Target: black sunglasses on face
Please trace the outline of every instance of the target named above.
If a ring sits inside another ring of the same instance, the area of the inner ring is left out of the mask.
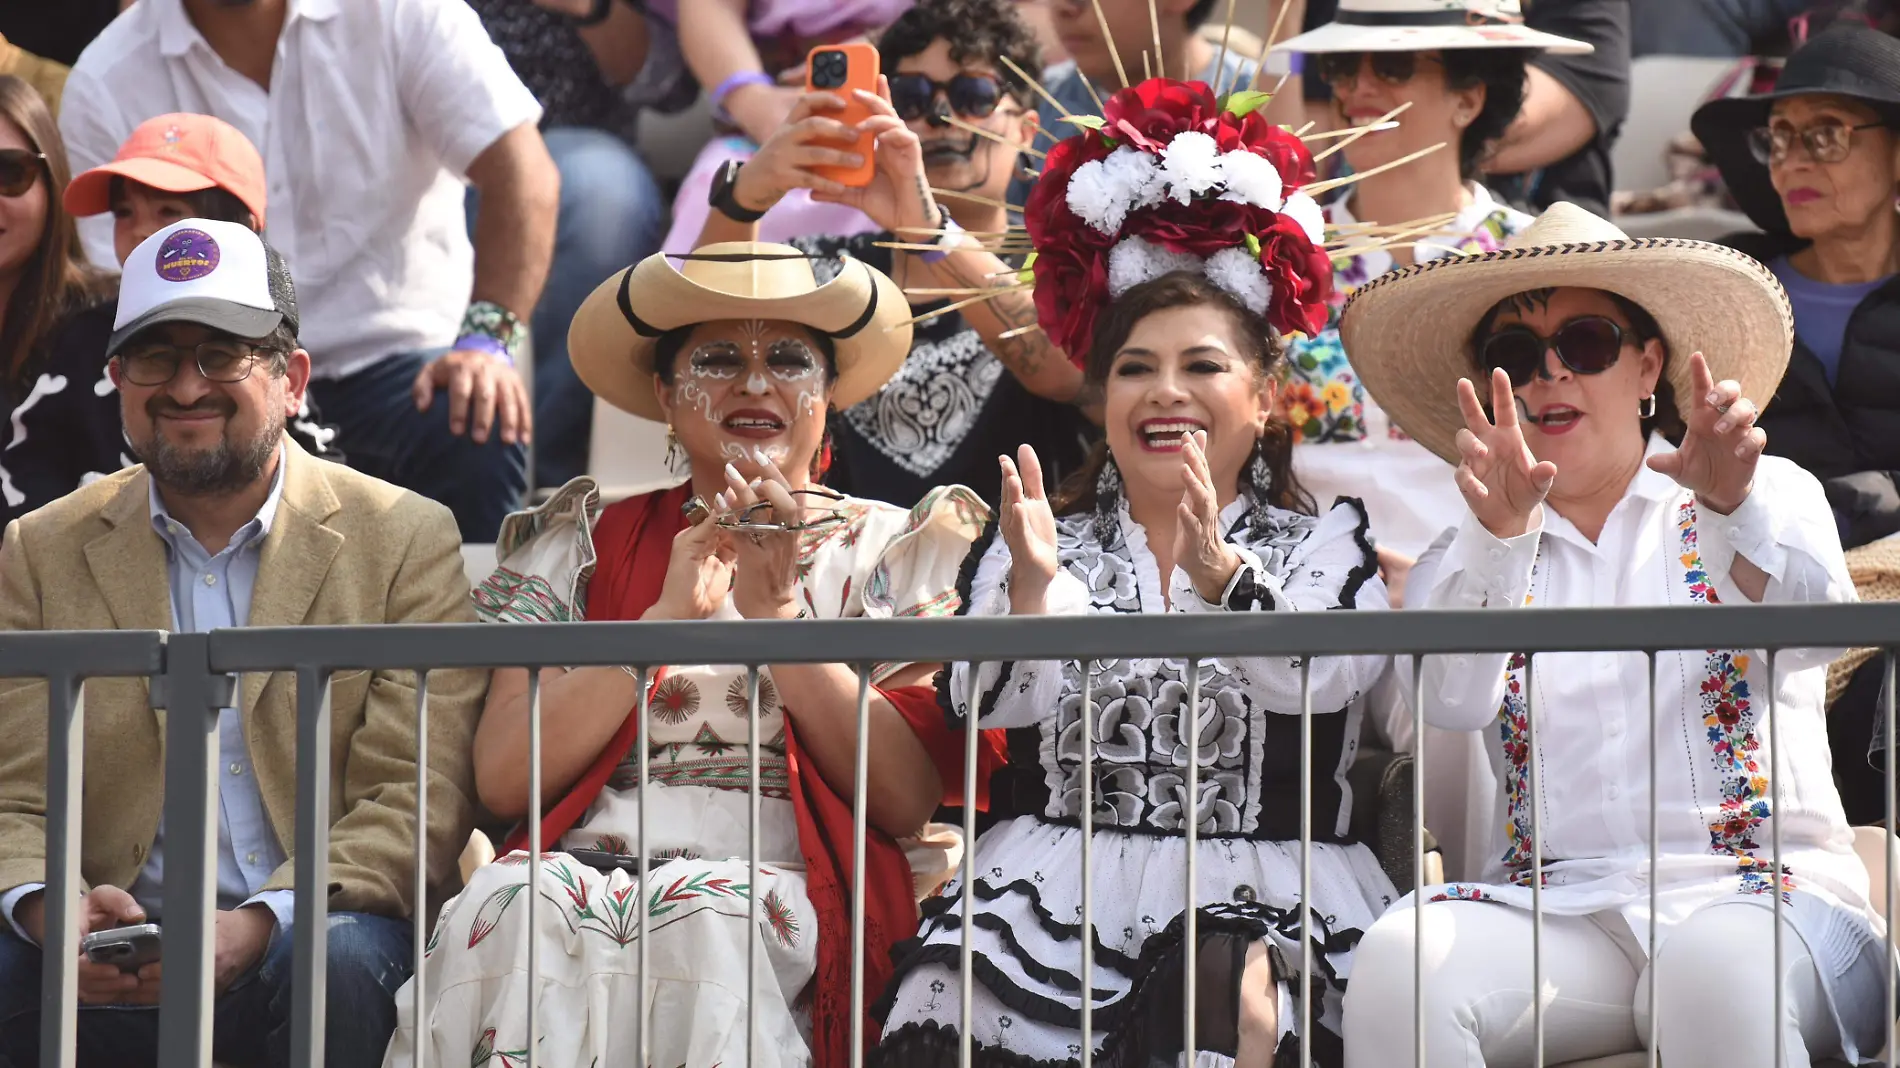
[[[21,196],[28,192],[39,179],[45,167],[45,155],[25,149],[0,149],[0,197],[12,198]]]
[[[969,119],[985,119],[994,112],[1002,100],[1003,88],[1001,80],[993,76],[960,74],[945,82],[939,82],[921,74],[895,74],[888,77],[892,105],[898,116],[908,122],[926,118],[934,113],[937,94],[943,93],[954,113]]]
[[[1416,76],[1420,58],[1443,62],[1434,56],[1424,56],[1416,52],[1342,52],[1320,54],[1317,58],[1317,68],[1321,79],[1330,85],[1354,84],[1362,67],[1362,60],[1369,56],[1373,75],[1383,83],[1393,86],[1406,84]]]
[[[1548,339],[1523,325],[1508,326],[1486,338],[1481,348],[1481,363],[1488,370],[1504,368],[1514,387],[1523,387],[1544,370],[1546,352],[1555,351],[1562,364],[1577,375],[1594,375],[1606,371],[1618,361],[1624,340],[1623,328],[1608,317],[1589,315],[1567,320]]]

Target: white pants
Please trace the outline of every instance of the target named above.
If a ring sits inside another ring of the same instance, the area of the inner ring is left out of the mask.
[[[1784,1045],[1784,1068],[1808,1068],[1812,1057],[1838,1053],[1839,1034],[1816,966],[1803,940],[1784,922],[1784,1026],[1773,1019],[1773,911],[1755,904],[1724,901],[1702,908],[1667,935],[1653,964],[1646,967],[1643,947],[1618,914],[1544,917],[1542,952],[1546,1065],[1644,1050],[1648,1032],[1648,983],[1659,983],[1659,1060],[1669,1068],[1773,1068],[1776,1031]],[[1492,903],[1448,901],[1427,904],[1424,917],[1425,1063],[1430,1068],[1517,1068],[1533,1064],[1535,1035],[1531,1005],[1533,919],[1529,911]],[[1409,1068],[1416,1063],[1413,1018],[1415,913],[1409,908],[1386,913],[1366,934],[1357,951],[1343,1009],[1346,1068]]]

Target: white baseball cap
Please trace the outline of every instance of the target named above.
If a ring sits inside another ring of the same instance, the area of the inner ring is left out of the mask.
[[[124,262],[115,321],[107,353],[117,353],[132,337],[152,325],[169,322],[194,322],[242,338],[264,338],[288,318],[295,326],[294,294],[290,293],[288,273],[258,235],[244,225],[223,221],[188,219],[167,226],[142,242]]]

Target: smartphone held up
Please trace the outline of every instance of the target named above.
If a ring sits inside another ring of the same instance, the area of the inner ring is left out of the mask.
[[[875,95],[879,88],[879,54],[874,46],[861,42],[815,47],[807,57],[807,91],[836,93],[845,103],[845,110],[835,116],[843,124],[854,127],[868,119],[873,112],[853,92],[859,90]],[[850,187],[860,188],[869,184],[874,173],[875,133],[859,133],[855,141],[845,143],[822,138],[818,143],[856,153],[862,158],[857,167],[819,165],[812,168],[813,172]]]

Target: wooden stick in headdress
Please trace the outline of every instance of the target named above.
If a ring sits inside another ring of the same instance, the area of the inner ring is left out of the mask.
[[[1421,225],[1400,224],[1410,227],[1387,235],[1380,240],[1366,243],[1349,244],[1330,254],[1330,258],[1337,260],[1347,259],[1377,251],[1386,250],[1408,244],[1415,247],[1418,242],[1413,239],[1441,232],[1444,222],[1435,219],[1423,221]]]
[[[1020,285],[1011,287],[1000,288],[982,295],[967,298],[913,317],[902,322],[896,323],[886,328],[886,332],[933,319],[968,306],[990,300],[1007,293],[1030,291],[1033,287],[1029,285]]]
[[[1364,136],[1378,129],[1390,128],[1383,125],[1390,122],[1413,105],[1411,100],[1405,100],[1371,124],[1355,128],[1350,134],[1313,157],[1315,164],[1340,151]],[[1330,136],[1338,136],[1338,132]]]
[[[1248,89],[1258,89],[1265,70],[1265,60],[1274,47],[1286,16],[1292,5],[1291,0],[1280,0],[1278,11],[1271,23],[1256,70],[1248,84]],[[1277,87],[1273,95],[1279,95]],[[1285,77],[1280,84],[1284,85]]]
[[[1440,142],[1429,147],[1412,153],[1383,165],[1361,172],[1303,187],[1302,191],[1313,197],[1335,189],[1349,185],[1413,161],[1447,146],[1445,142]]]
[[[965,200],[991,207],[1000,208],[1021,214],[1024,208],[1010,204],[1004,201],[958,190],[942,189],[933,187],[929,190],[934,196]]]
[[[1076,75],[1089,95],[1095,107],[1096,114],[1105,114],[1105,106],[1102,99],[1093,85],[1091,79],[1077,67]]]
[[[1327,131],[1303,132],[1298,134],[1304,142],[1313,142],[1399,128],[1400,124],[1395,122],[1375,122],[1367,125]],[[1314,124],[1308,123],[1308,127]]]
[[[1095,15],[1112,59],[1118,76],[1124,89],[1129,88],[1130,84],[1115,41],[1101,6],[1101,0],[1091,0]]]
[[[1013,72],[1025,80],[1032,89],[1055,108],[1061,116],[1067,117],[1073,114],[1044,87],[1039,82],[1024,71],[1006,55],[1000,55],[998,60]]]
[[[1226,64],[1236,8],[1237,0],[1227,0],[1225,20],[1216,67],[1214,91],[1217,98],[1223,95],[1223,85],[1226,80]]]
[[[1148,80],[1154,78],[1148,51],[1143,49],[1142,56],[1142,60],[1144,80]]]
[[[951,126],[1008,147],[1016,149],[1037,159],[1042,159],[1047,156],[1044,151],[1020,144],[994,132],[959,119],[953,115],[943,116]]]
[[[1148,11],[1150,18],[1152,42],[1154,53],[1154,77],[1166,78],[1164,58],[1161,47],[1161,37],[1159,28],[1157,0],[1148,0]],[[1184,77],[1191,76],[1192,72],[1183,72]]]
[[[1006,331],[998,335],[999,340],[1005,340],[1042,330],[1040,322],[1033,322],[1027,325]]]

